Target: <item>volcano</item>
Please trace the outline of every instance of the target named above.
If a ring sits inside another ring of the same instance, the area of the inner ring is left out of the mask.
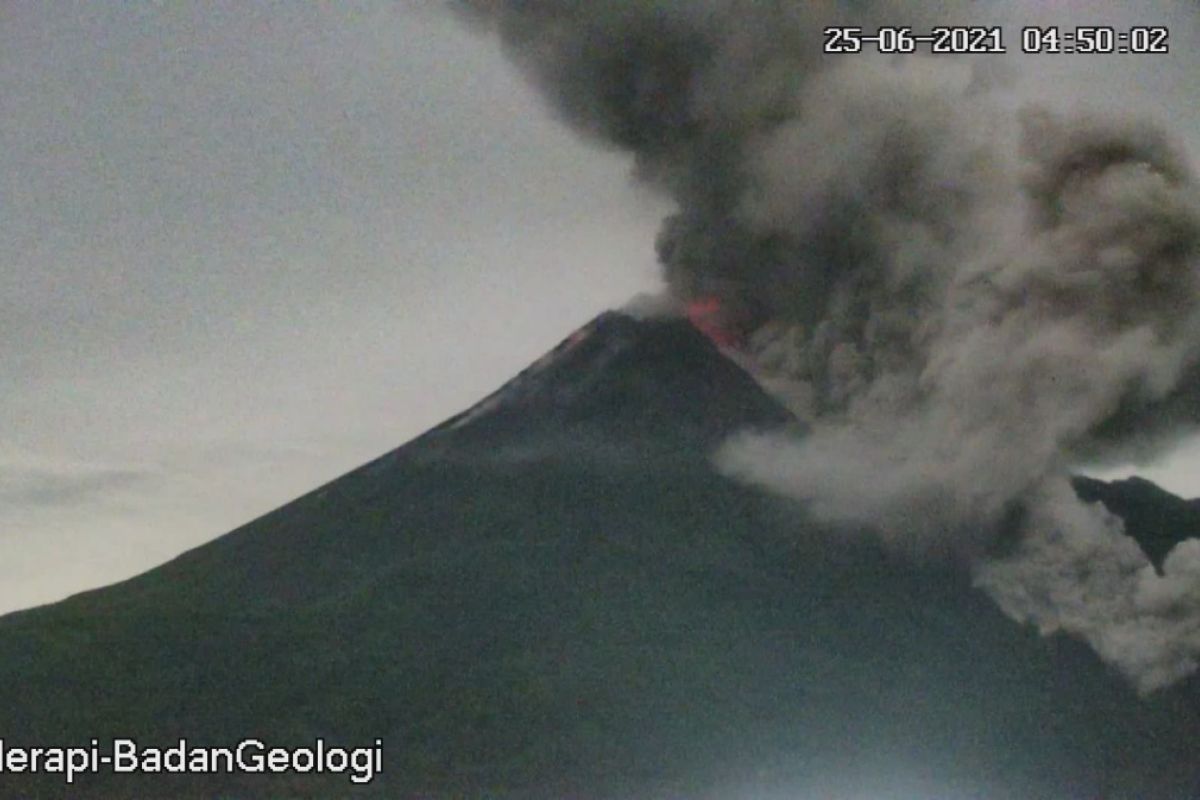
[[[610,312],[594,320],[488,398],[417,439],[224,536],[132,580],[0,619],[0,747],[105,747],[115,738],[135,739],[140,753],[180,746],[231,748],[250,737],[272,748],[377,748],[379,768],[365,784],[342,774],[177,774],[167,771],[116,774],[108,764],[73,775],[31,773],[0,752],[0,786],[5,796],[71,797],[956,798],[1200,798],[1200,679],[1140,698],[1083,644],[1012,623],[952,565],[917,565],[862,538],[847,540],[806,516],[803,508],[724,478],[711,467],[711,452],[732,432],[799,424],[711,341],[685,320],[642,320]],[[1076,491],[1122,516],[1149,554],[1199,530],[1196,508],[1146,483],[1078,480]]]

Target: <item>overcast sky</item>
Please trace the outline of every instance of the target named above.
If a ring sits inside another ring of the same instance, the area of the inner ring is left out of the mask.
[[[236,526],[396,446],[480,398],[594,314],[658,286],[652,239],[666,205],[634,187],[624,158],[582,144],[552,120],[488,39],[470,33],[431,2],[248,3],[6,2],[0,13],[0,613],[133,575]],[[1057,103],[1083,96],[1097,103],[1136,103],[1183,132],[1195,154],[1200,130],[1196,11],[1170,18],[1175,55],[1127,59],[1059,55],[1039,62],[1029,89]],[[1193,444],[1148,474],[1179,493],[1200,496],[1200,447]],[[1088,3],[1059,2],[1055,8],[1084,9]]]

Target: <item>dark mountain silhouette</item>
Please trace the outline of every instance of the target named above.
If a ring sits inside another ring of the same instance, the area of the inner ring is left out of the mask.
[[[1076,493],[1085,501],[1103,503],[1110,512],[1119,516],[1125,521],[1127,532],[1134,537],[1155,566],[1161,571],[1163,559],[1176,543],[1184,538],[1200,537],[1200,500],[1184,500],[1164,490],[1147,480],[1137,477],[1107,483],[1093,478],[1078,476],[1072,480]]]
[[[644,321],[606,313],[485,401],[408,444],[259,519],[130,581],[0,619],[0,738],[10,745],[63,746],[132,736],[142,745],[210,744],[228,747],[251,735],[270,745],[383,745],[383,773],[368,786],[352,786],[345,776],[80,776],[70,788],[61,779],[0,772],[4,796],[169,797],[434,797],[633,798],[701,797],[1192,798],[1200,796],[1200,680],[1141,699],[1082,644],[1015,625],[950,565],[916,566],[861,539],[846,541],[805,518],[801,509],[720,477],[709,466],[711,448],[736,429],[793,424],[787,413],[685,321]],[[1078,492],[1126,517],[1151,554],[1165,548],[1183,502],[1150,485],[1080,480]]]

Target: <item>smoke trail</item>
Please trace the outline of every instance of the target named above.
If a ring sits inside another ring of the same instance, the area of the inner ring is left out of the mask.
[[[1082,637],[1145,692],[1195,671],[1200,653],[1200,546],[1191,541],[1175,549],[1160,576],[1108,512],[1078,502],[1065,483],[1068,467],[1082,457],[1113,457],[1171,439],[1200,418],[1200,192],[1183,153],[1165,134],[1143,120],[1059,114],[1029,107],[1014,115],[1000,98],[1004,73],[987,60],[820,55],[826,24],[908,24],[920,29],[956,19],[946,5],[887,2],[833,4],[753,0],[459,0],[455,7],[499,30],[514,60],[544,92],[559,115],[583,134],[632,152],[639,177],[671,196],[679,210],[664,222],[657,246],[669,286],[680,299],[716,295],[749,344],[762,378],[812,423],[807,437],[755,434],[731,440],[717,457],[726,472],[802,499],[829,521],[867,524],[899,549],[950,554],[970,562],[978,583],[1012,617]]]

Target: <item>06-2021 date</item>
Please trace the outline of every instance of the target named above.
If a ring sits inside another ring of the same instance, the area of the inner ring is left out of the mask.
[[[825,27],[824,53],[860,53],[866,44],[873,45],[879,53],[915,53],[919,46],[927,46],[932,53],[960,54],[981,53],[1005,53],[1001,27],[971,26],[945,26],[932,28],[928,34],[916,35],[910,27],[880,27],[876,33],[868,35],[861,27]]]

